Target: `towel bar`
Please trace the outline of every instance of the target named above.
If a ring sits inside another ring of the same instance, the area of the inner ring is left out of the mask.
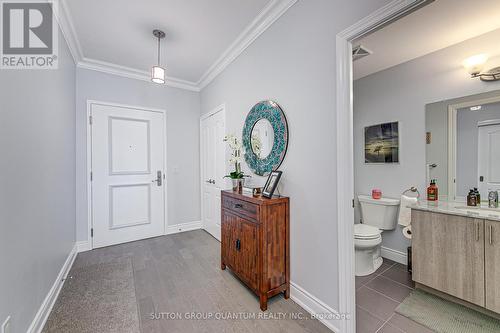
[[[419,198],[420,196],[420,194],[417,188],[413,186],[403,192],[402,195],[407,195],[405,194],[409,192],[416,193],[416,197]]]

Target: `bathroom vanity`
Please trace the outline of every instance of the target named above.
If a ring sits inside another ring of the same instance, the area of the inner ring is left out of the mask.
[[[500,213],[498,209],[466,207],[462,204],[442,202],[432,204],[421,202],[412,209],[412,245],[413,279],[418,287],[487,313],[491,311],[500,315]]]

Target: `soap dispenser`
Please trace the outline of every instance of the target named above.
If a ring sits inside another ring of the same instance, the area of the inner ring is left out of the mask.
[[[436,180],[434,179],[432,179],[428,188],[427,189],[427,200],[430,201],[437,201],[438,199],[438,188],[436,184]]]

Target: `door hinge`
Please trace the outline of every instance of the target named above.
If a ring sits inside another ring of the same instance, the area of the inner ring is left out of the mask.
[[[95,236],[94,235],[94,231],[92,227],[91,229],[91,237]]]
[[[94,172],[90,171],[90,181],[93,181],[93,173]]]
[[[355,201],[356,200],[352,199],[352,207],[355,208]]]
[[[93,118],[90,114],[89,119],[89,124],[92,125],[93,123]]]

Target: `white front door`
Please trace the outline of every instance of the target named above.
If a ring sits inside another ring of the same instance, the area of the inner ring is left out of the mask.
[[[500,120],[495,124],[482,126],[480,122],[478,144],[478,171],[479,175],[478,184],[478,188],[484,201],[487,200],[488,192],[491,190],[500,190]]]
[[[204,229],[214,236],[216,239],[220,240],[221,230],[221,191],[224,187],[225,159],[225,144],[223,140],[225,133],[224,112],[220,111],[212,115],[201,120],[201,166],[202,188],[202,221]]]
[[[99,104],[91,104],[92,162],[93,248],[95,248],[163,235],[165,230],[164,215],[164,187],[165,121],[163,113],[125,107]]]

